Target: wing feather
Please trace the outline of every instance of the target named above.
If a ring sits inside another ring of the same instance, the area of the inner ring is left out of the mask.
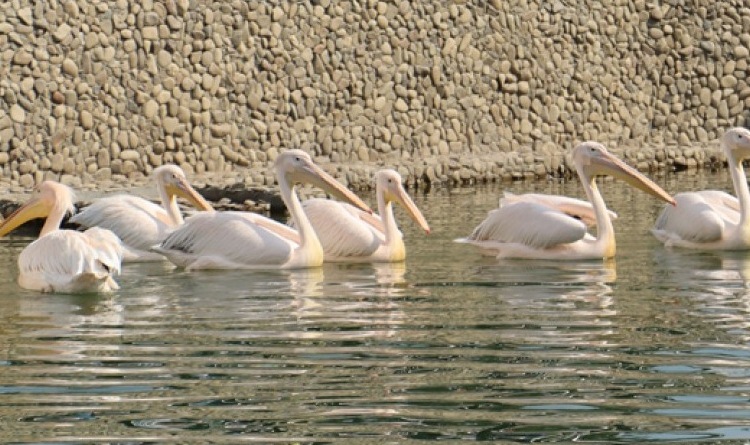
[[[718,191],[704,191],[680,193],[675,195],[676,206],[666,205],[655,223],[655,233],[659,238],[677,237],[683,240],[699,243],[715,242],[721,239],[727,223],[736,223],[739,219],[739,205],[736,199],[727,193]]]
[[[115,233],[122,241],[126,245],[139,250],[146,250],[163,240],[172,228],[166,222],[168,218],[166,212],[161,206],[140,197],[128,195],[116,195],[96,200],[69,220],[74,223],[88,228],[93,227],[100,227],[108,229]]]
[[[575,219],[560,211],[535,202],[520,201],[512,204],[508,204],[489,212],[488,217],[474,229],[468,240],[475,241],[488,241],[523,244],[536,249],[546,249],[557,245],[570,243],[583,239],[587,234],[585,224],[579,220]]]
[[[375,215],[369,215],[346,203],[325,199],[315,198],[304,201],[303,205],[305,212],[319,239],[326,255],[330,257],[367,257],[373,254],[380,246],[384,240],[383,232],[377,227],[367,222],[366,217],[373,219],[382,227],[382,223],[379,217]]]
[[[570,216],[581,220],[588,226],[594,226],[596,223],[596,217],[595,212],[591,203],[587,201],[575,198],[565,196],[541,194],[530,193],[518,195],[510,192],[505,192],[504,197],[500,199],[500,207],[519,202],[532,202],[543,205],[562,212]],[[612,220],[617,219],[617,214],[610,210],[606,210]]]
[[[122,253],[122,249],[113,233],[105,234],[103,230],[99,233],[89,234],[68,230],[57,230],[30,243],[21,253],[18,260],[20,272],[19,281],[27,285],[23,287],[41,290],[64,291],[84,291],[105,290],[118,287],[111,277],[119,272]]]
[[[186,261],[190,263],[202,258],[202,264],[207,265],[212,264],[217,267],[224,265],[246,266],[250,267],[255,266],[283,264],[288,260],[297,243],[278,236],[276,232],[257,224],[255,220],[263,216],[244,212],[213,212],[197,214],[187,219],[185,223],[168,235],[160,245],[154,249],[180,266],[191,266]]]

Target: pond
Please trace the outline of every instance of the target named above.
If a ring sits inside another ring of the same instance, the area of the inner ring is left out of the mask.
[[[664,249],[648,232],[662,204],[617,182],[605,181],[601,187],[610,208],[617,212],[618,253],[615,261],[570,262],[495,260],[451,240],[467,234],[496,204],[503,190],[583,196],[579,182],[500,183],[459,189],[437,189],[414,196],[434,230],[426,237],[397,210],[410,255],[404,265],[331,265],[307,271],[277,272],[240,271],[186,272],[165,264],[126,264],[117,293],[95,296],[43,295],[18,289],[16,258],[29,239],[11,238],[0,241],[0,441],[7,443],[152,443],[156,442],[271,443],[401,443],[438,440],[449,441],[643,443],[750,442],[750,287],[750,255],[745,253],[706,253]],[[729,176],[724,171],[660,176],[656,180],[671,192],[701,188],[730,189]]]

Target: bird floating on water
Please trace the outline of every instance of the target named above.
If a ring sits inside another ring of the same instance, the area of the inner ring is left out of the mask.
[[[275,161],[275,168],[281,195],[298,230],[258,214],[247,212],[216,212],[195,214],[174,231],[158,246],[154,247],[155,251],[166,256],[175,265],[189,269],[290,269],[320,266],[324,259],[324,252],[319,240],[306,215],[295,190],[297,183],[308,183],[319,187],[367,212],[372,212],[362,200],[315,164],[306,152],[295,149],[282,152]]]
[[[22,288],[44,292],[79,293],[117,290],[119,287],[114,278],[120,271],[123,251],[120,241],[114,233],[106,229],[92,228],[82,232],[60,229],[60,225],[65,215],[74,211],[74,193],[68,186],[52,181],[45,181],[39,185],[37,194],[0,223],[0,237],[4,236],[27,221],[38,218],[47,218],[38,238],[23,249],[18,258],[19,274],[18,283]]]
[[[161,206],[138,196],[120,194],[97,199],[79,213],[71,217],[70,221],[85,227],[102,227],[112,231],[123,241],[124,251],[123,262],[147,261],[163,261],[165,257],[149,250],[151,247],[162,242],[171,231],[183,224],[184,220],[177,203],[178,196],[185,199],[201,211],[213,211],[212,207],[189,183],[182,169],[174,165],[165,165],[157,168],[152,173],[161,201]]]
[[[428,223],[403,186],[401,177],[395,170],[385,169],[375,173],[376,193],[379,216],[361,210],[347,203],[319,198],[310,199],[303,202],[303,207],[322,244],[326,261],[339,262],[395,262],[404,260],[407,255],[402,234],[395,221],[392,202],[403,206],[411,218],[429,235],[430,231]]]
[[[750,130],[737,127],[727,131],[721,139],[721,146],[726,156],[736,196],[717,190],[708,190],[679,193],[675,195],[676,207],[665,207],[656,222],[652,232],[656,238],[667,246],[712,250],[741,250],[750,249],[750,191],[741,161],[750,158]]]
[[[573,151],[572,155],[576,170],[591,204],[597,235],[588,234],[586,223],[582,220],[590,219],[590,211],[588,217],[578,218],[571,215],[570,201],[537,197],[527,199],[517,198],[490,212],[486,219],[478,225],[468,237],[455,240],[477,246],[487,253],[502,258],[550,259],[561,260],[602,259],[614,257],[616,250],[615,234],[610,214],[595,182],[596,176],[611,175],[635,187],[674,205],[674,199],[658,185],[613,155],[600,143],[590,141],[579,144]],[[579,200],[574,207],[584,207]]]

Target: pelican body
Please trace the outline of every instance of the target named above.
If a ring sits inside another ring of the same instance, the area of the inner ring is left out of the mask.
[[[591,205],[590,210],[584,201],[561,199],[540,198],[539,194],[526,199],[516,198],[501,204],[499,208],[491,211],[486,219],[475,228],[471,235],[456,241],[478,246],[486,253],[502,258],[517,258],[563,260],[604,259],[614,257],[616,250],[615,235],[611,217],[595,180],[597,176],[611,175],[667,202],[674,204],[673,198],[656,184],[609,152],[599,143],[588,141],[578,145],[572,152],[573,161]],[[597,235],[593,236],[587,232],[586,222],[592,210]]]
[[[721,139],[721,145],[727,159],[736,197],[720,190],[709,190],[679,193],[674,196],[678,206],[664,208],[657,220],[652,232],[656,238],[667,246],[709,250],[743,250],[750,249],[750,193],[742,164],[742,160],[750,158],[750,131],[739,127],[728,130]]]
[[[66,186],[52,181],[44,181],[38,188],[38,194],[0,223],[0,236],[4,236],[22,224],[32,219],[46,217],[45,223],[38,238],[23,249],[18,259],[19,273],[18,284],[25,289],[45,292],[76,293],[111,291],[119,288],[113,277],[120,272],[123,251],[120,241],[115,234],[108,230],[100,228],[92,228],[82,232],[58,229],[66,213],[74,212],[74,196],[72,190]]]
[[[130,195],[116,195],[98,199],[69,220],[74,223],[86,227],[101,227],[113,231],[122,241],[125,251],[123,261],[128,262],[162,261],[164,257],[151,251],[151,247],[161,242],[173,230],[183,224],[184,220],[177,203],[178,196],[184,198],[199,210],[212,211],[212,207],[189,183],[182,169],[174,165],[165,165],[154,169],[153,174],[161,201],[161,206],[143,198]]]
[[[376,193],[379,216],[365,212],[349,204],[332,200],[316,198],[304,201],[303,207],[322,244],[326,261],[335,262],[396,262],[405,260],[406,252],[402,234],[395,221],[392,203],[396,202],[404,207],[411,218],[429,235],[430,229],[423,215],[403,188],[401,176],[394,170],[386,169],[375,173]]]
[[[196,214],[174,231],[158,246],[154,247],[155,251],[165,256],[176,265],[190,270],[199,269],[292,269],[321,266],[324,258],[323,248],[304,211],[295,190],[297,183],[308,183],[318,186],[366,211],[370,211],[369,207],[355,195],[314,163],[308,154],[300,150],[289,150],[280,154],[274,164],[282,198],[298,231],[262,215],[246,212],[216,212]]]

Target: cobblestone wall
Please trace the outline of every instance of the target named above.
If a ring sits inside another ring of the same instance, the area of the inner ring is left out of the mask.
[[[369,183],[372,171],[381,165],[398,166],[409,182],[454,182],[561,174],[565,151],[578,141],[591,138],[620,149],[642,168],[686,167],[703,163],[708,157],[705,147],[728,127],[745,124],[749,95],[750,10],[742,0],[672,2],[633,0],[395,1],[97,0],[5,0],[0,7],[0,180],[25,189],[48,177],[73,184],[136,180],[163,163],[176,163],[192,174],[211,174],[218,179],[239,176],[250,185],[272,184],[269,163],[282,149],[295,147],[307,150],[354,187]]]

